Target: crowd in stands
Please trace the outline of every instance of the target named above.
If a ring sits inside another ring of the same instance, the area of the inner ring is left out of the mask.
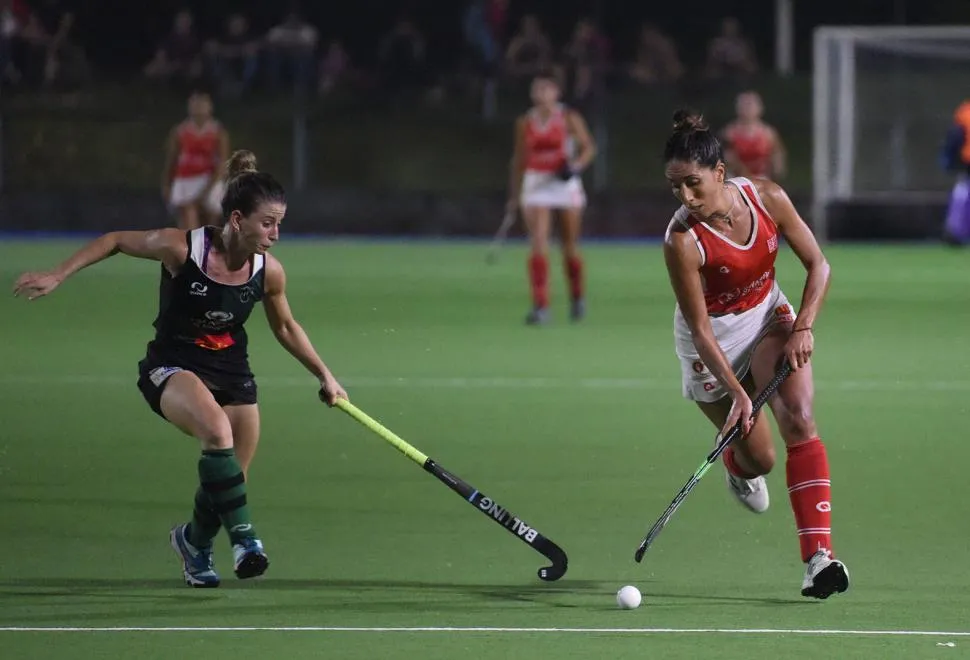
[[[150,58],[141,65],[140,73],[146,80],[183,87],[205,85],[220,97],[236,98],[258,89],[276,91],[298,89],[322,96],[345,90],[378,90],[389,95],[415,92],[436,97],[456,89],[480,93],[504,82],[525,79],[540,70],[557,71],[570,102],[583,103],[601,84],[648,85],[674,83],[688,73],[676,42],[655,24],[642,24],[634,44],[621,44],[628,56],[618,57],[612,39],[590,17],[579,17],[565,43],[555,43],[538,15],[527,14],[512,21],[510,0],[467,0],[459,29],[465,46],[460,57],[448,58],[453,65],[446,70],[429,57],[429,40],[419,22],[403,15],[386,33],[375,35],[376,56],[365,66],[355,61],[338,37],[321,37],[321,29],[306,18],[298,3],[284,5],[278,23],[258,30],[244,12],[227,14],[222,30],[208,35],[199,29],[192,10],[177,10]],[[95,74],[76,31],[72,12],[61,10],[57,0],[0,0],[0,83],[7,87],[81,86]],[[702,75],[709,78],[746,77],[758,71],[755,51],[737,19],[727,15],[709,40]]]

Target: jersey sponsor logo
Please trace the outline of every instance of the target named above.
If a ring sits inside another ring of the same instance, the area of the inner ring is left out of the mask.
[[[229,333],[221,334],[207,334],[195,339],[195,345],[208,350],[215,351],[224,350],[234,345],[235,341]]]
[[[778,245],[778,240],[777,235],[773,235],[768,238],[767,244],[769,252],[770,253],[777,251]]]
[[[733,290],[719,294],[717,299],[720,304],[725,305],[735,301],[764,286],[768,281],[771,276],[771,271],[765,271],[761,276],[743,288],[736,288]]]
[[[210,321],[214,323],[227,324],[233,320],[234,316],[232,313],[218,310],[210,310],[205,313],[206,318]]]
[[[177,372],[182,371],[182,369],[178,367],[159,367],[150,371],[148,375],[150,380],[156,388],[161,386],[170,376]]]
[[[199,296],[206,296],[208,287],[207,285],[197,281],[191,283],[190,288],[190,295]]]
[[[218,333],[225,332],[230,326],[234,319],[233,313],[216,310],[211,310],[204,313],[205,319],[194,319],[193,323],[197,327],[206,331]]]

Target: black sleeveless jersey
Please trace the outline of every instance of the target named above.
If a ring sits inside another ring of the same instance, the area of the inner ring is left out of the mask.
[[[226,285],[211,279],[205,271],[211,247],[211,235],[217,228],[203,227],[187,233],[189,255],[175,277],[162,265],[158,314],[154,322],[155,336],[148,346],[148,360],[160,366],[179,367],[196,372],[199,376],[252,378],[248,360],[248,339],[244,326],[256,303],[264,297],[265,257],[256,253],[250,261],[250,279],[242,285]]]

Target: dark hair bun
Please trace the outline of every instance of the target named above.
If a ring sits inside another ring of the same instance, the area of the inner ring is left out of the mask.
[[[702,115],[686,109],[678,109],[673,116],[673,127],[675,133],[688,133],[708,130],[708,125],[704,120]]]

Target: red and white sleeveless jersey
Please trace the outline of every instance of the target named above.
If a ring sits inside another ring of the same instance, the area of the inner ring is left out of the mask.
[[[668,233],[677,223],[686,228],[694,240],[702,257],[701,275],[703,280],[706,306],[710,316],[747,311],[762,302],[772,290],[775,280],[775,262],[777,254],[779,233],[775,223],[766,209],[754,184],[746,178],[738,177],[727,180],[731,184],[737,186],[753,217],[753,228],[748,242],[743,245],[736,243],[694,216],[683,206],[674,214]]]
[[[725,135],[728,145],[734,152],[741,163],[747,169],[751,176],[762,177],[769,176],[772,156],[774,152],[774,144],[771,131],[766,125],[759,125],[750,129],[746,129],[736,125],[732,125],[726,130]]]
[[[543,123],[535,110],[528,112],[525,129],[525,166],[526,170],[542,172],[556,172],[567,163],[570,139],[566,117],[566,110],[561,106],[557,106],[552,115]]]
[[[176,166],[175,177],[180,178],[192,177],[211,173],[215,171],[218,165],[220,126],[217,121],[210,121],[200,127],[194,124],[189,119],[178,125],[176,132],[178,148],[178,157]]]

